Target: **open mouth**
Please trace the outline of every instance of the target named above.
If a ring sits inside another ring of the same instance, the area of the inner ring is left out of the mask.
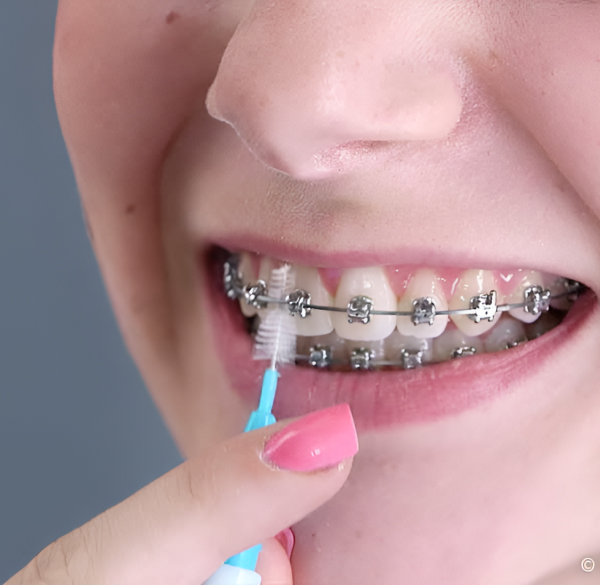
[[[282,389],[274,406],[277,416],[294,416],[338,402],[349,402],[363,427],[435,418],[463,410],[508,388],[512,379],[540,366],[552,344],[560,345],[590,312],[596,297],[580,283],[564,277],[523,268],[502,271],[405,266],[365,267],[340,270],[293,265],[295,280],[293,289],[278,297],[269,295],[269,275],[282,261],[245,252],[234,254],[216,248],[210,258],[213,281],[222,284],[212,291],[222,308],[215,330],[235,388],[254,401],[258,395],[258,380],[265,365],[252,361],[253,336],[267,311],[284,309],[288,319],[293,319],[297,339],[293,365],[282,368]]]

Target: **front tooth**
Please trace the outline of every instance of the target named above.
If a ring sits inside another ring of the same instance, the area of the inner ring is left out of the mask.
[[[396,311],[397,301],[396,297],[382,267],[371,267],[369,268],[358,268],[345,270],[342,275],[338,287],[335,300],[335,306],[346,310],[351,299],[357,296],[367,296],[373,301],[373,310]],[[331,315],[334,327],[338,335],[345,339],[361,341],[377,340],[384,339],[390,335],[396,326],[396,316],[371,315],[370,322],[366,324],[359,322],[349,323],[346,312],[336,312]]]
[[[463,272],[456,287],[454,294],[449,304],[450,310],[465,309],[470,307],[471,298],[483,294],[487,294],[493,291],[498,291],[493,273],[490,271],[473,269]],[[483,319],[477,323],[468,315],[452,315],[451,319],[462,332],[469,336],[477,336],[482,334],[491,329],[500,316],[498,311],[491,322],[487,319]],[[502,299],[497,294],[496,305],[502,304]]]
[[[474,349],[476,354],[484,353],[484,344],[481,336],[469,336],[460,330],[453,328],[447,328],[443,334],[433,340],[433,357],[434,361],[439,362],[446,361],[455,357],[454,352],[462,348],[466,349],[470,348]]]
[[[448,304],[438,276],[434,271],[427,269],[420,269],[414,274],[398,304],[398,311],[413,311],[413,300],[428,297],[434,301],[436,311],[448,311]],[[404,336],[412,336],[420,338],[434,338],[442,334],[448,323],[448,315],[436,315],[432,325],[425,323],[415,324],[410,316],[397,316],[397,330]]]
[[[524,291],[528,288],[534,286],[542,286],[543,281],[541,273],[537,271],[529,270],[520,272],[520,278],[513,292],[506,296],[504,302],[508,304],[524,302]],[[509,310],[509,314],[520,321],[527,323],[531,323],[535,321],[540,317],[541,313],[534,314],[526,312],[524,308],[516,308]]]
[[[239,270],[242,276],[242,285],[252,284],[257,281],[257,277],[252,257],[247,251],[241,254],[239,266]],[[246,317],[252,317],[258,313],[257,309],[253,306],[247,303],[243,297],[240,297],[239,302],[242,314]]]
[[[527,337],[524,326],[522,322],[508,316],[503,316],[495,327],[490,332],[486,337],[484,341],[485,351],[489,353],[504,350],[527,341]]]
[[[307,291],[311,297],[311,305],[333,306],[333,298],[329,294],[323,284],[317,268],[302,266],[295,266],[295,288]],[[333,331],[333,326],[330,313],[326,311],[316,310],[311,310],[310,314],[303,318],[295,317],[298,335],[303,336],[314,336],[325,335]]]

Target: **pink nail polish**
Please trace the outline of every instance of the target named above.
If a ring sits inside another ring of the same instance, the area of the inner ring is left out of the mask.
[[[263,460],[281,469],[293,471],[306,472],[331,467],[356,454],[358,450],[358,443],[356,430],[350,409],[347,404],[342,404],[309,414],[292,423],[269,438],[263,452]]]

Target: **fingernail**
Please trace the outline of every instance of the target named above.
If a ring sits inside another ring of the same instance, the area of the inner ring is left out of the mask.
[[[282,546],[286,552],[289,559],[292,553],[295,541],[295,537],[291,529],[287,528],[278,533],[275,537]]]
[[[290,424],[270,437],[265,446],[262,457],[264,461],[284,470],[303,472],[318,470],[333,466],[356,454],[358,450],[358,443],[356,430],[350,408],[347,404],[342,404],[309,414]]]

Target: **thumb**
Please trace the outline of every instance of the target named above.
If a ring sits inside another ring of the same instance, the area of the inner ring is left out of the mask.
[[[229,557],[268,539],[298,521],[332,497],[346,481],[351,467],[351,459],[358,449],[355,427],[349,407],[340,405],[309,414],[291,422],[283,422],[235,437],[184,463],[113,508],[51,545],[6,584],[49,582],[68,585],[116,583],[131,585],[162,585],[166,582],[202,583]]]

